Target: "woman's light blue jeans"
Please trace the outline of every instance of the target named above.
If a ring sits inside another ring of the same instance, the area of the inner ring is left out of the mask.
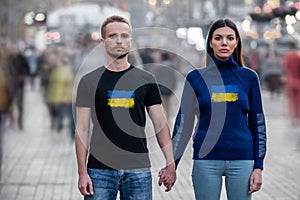
[[[225,185],[227,197],[228,200],[251,200],[251,195],[248,195],[250,177],[253,170],[253,160],[194,160],[193,168],[192,173],[192,178],[195,194],[196,200],[219,200],[222,188],[222,177],[225,176]]]
[[[146,169],[121,170],[99,169],[88,169],[88,173],[92,180],[93,185],[94,195],[90,196],[85,196],[84,199],[87,200],[116,200],[118,192],[120,190],[120,200],[152,200],[152,177],[150,169]]]

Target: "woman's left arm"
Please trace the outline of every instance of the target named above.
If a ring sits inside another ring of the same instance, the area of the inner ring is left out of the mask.
[[[249,185],[250,183],[250,187],[248,193],[250,194],[260,190],[262,183],[262,177],[263,163],[266,153],[266,125],[263,108],[263,104],[261,95],[261,91],[260,82],[258,77],[256,73],[252,80],[250,85],[249,98],[250,109],[249,118],[249,127],[251,131],[253,137],[254,153],[254,169],[251,175]]]
[[[255,76],[252,76],[252,79],[249,90],[249,102],[250,106],[249,117],[249,127],[251,131],[253,139],[254,151],[254,169],[259,169],[263,170],[263,163],[266,153],[266,125],[264,113],[263,109],[263,105],[262,101],[260,84],[259,79],[256,73],[255,72]]]

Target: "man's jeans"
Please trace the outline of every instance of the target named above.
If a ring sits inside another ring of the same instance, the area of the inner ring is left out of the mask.
[[[84,200],[116,200],[119,189],[120,193],[120,200],[152,200],[152,178],[150,169],[145,169],[120,170],[119,170],[101,169],[88,169],[88,173],[92,180],[93,185],[94,195],[90,196],[85,196]]]
[[[196,200],[219,200],[221,192],[222,184],[222,176],[225,176],[225,184],[227,196],[227,200],[250,200],[252,196],[247,194],[250,188],[249,183],[251,174],[253,170],[253,160],[194,160],[194,163],[192,173],[192,177]]]

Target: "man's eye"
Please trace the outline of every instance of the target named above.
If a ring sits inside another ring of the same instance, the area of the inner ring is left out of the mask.
[[[121,34],[121,38],[124,39],[130,38],[129,37],[129,35],[127,34]]]
[[[112,39],[116,39],[118,36],[114,34],[115,35],[110,35],[109,38]]]

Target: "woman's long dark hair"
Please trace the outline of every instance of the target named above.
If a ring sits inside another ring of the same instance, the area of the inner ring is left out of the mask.
[[[224,27],[228,27],[232,29],[235,33],[238,40],[238,44],[236,48],[233,53],[235,61],[241,66],[245,66],[243,59],[242,50],[242,43],[241,39],[240,34],[234,22],[231,20],[227,18],[223,19],[219,19],[213,23],[210,27],[207,38],[206,43],[206,50],[207,54],[206,59],[206,64],[208,64],[209,63],[211,59],[211,55],[214,53],[212,47],[209,45],[212,39],[213,34],[216,29]]]

